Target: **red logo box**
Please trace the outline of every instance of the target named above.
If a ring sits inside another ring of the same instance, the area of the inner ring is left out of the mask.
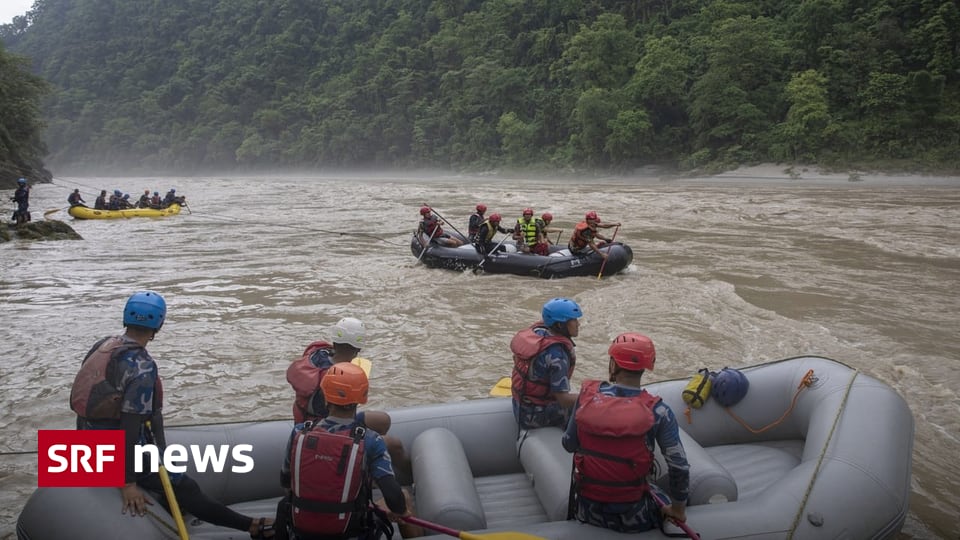
[[[38,487],[123,487],[125,478],[124,432],[120,430],[38,430]]]

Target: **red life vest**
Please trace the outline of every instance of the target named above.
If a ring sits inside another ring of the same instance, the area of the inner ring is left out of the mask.
[[[559,343],[563,346],[570,358],[570,363],[567,376],[572,376],[576,361],[573,341],[568,337],[550,334],[542,336],[533,331],[537,328],[547,328],[539,321],[529,327],[518,332],[511,341],[510,348],[513,353],[514,365],[511,377],[511,386],[513,398],[520,403],[536,405],[544,405],[552,401],[549,381],[534,380],[529,377],[533,360],[543,351],[550,346]]]
[[[93,420],[120,420],[124,388],[116,385],[115,368],[114,359],[127,352],[136,349],[144,349],[140,345],[124,339],[121,335],[102,339],[93,346],[84,359],[71,388],[70,404],[74,412],[82,418]],[[154,410],[158,410],[162,405],[162,384],[158,375],[154,396]]]
[[[355,514],[364,514],[369,503],[370,488],[364,466],[365,443],[364,439],[365,429],[360,426],[354,427],[351,432],[331,433],[324,429],[311,426],[297,433],[291,446],[291,488],[292,524],[295,531],[305,536],[320,535],[328,536],[345,535]],[[353,520],[354,527],[363,527],[362,515]]]
[[[569,247],[578,250],[582,249],[587,246],[593,237],[593,234],[596,230],[589,226],[585,220],[577,224],[572,234]],[[589,229],[592,233],[588,235],[583,234]]]
[[[318,349],[332,349],[332,344],[325,341],[315,341],[308,345],[301,357],[290,364],[287,369],[286,374],[287,381],[293,388],[295,392],[295,401],[293,407],[293,414],[295,423],[301,423],[310,418],[316,418],[316,413],[310,410],[311,401],[314,394],[320,390],[320,382],[328,368],[317,368],[311,361],[311,357]]]
[[[631,397],[614,397],[599,392],[600,380],[584,381],[580,391],[579,404],[575,417],[580,447],[574,455],[575,471],[574,475],[578,493],[591,501],[606,503],[627,503],[639,501],[649,488],[646,479],[655,457],[646,444],[646,435],[655,423],[653,408],[661,399],[643,390],[639,395]]]
[[[421,227],[424,233],[428,235],[431,238],[437,238],[443,236],[443,231],[437,218],[430,216],[432,217],[426,218],[421,222]]]

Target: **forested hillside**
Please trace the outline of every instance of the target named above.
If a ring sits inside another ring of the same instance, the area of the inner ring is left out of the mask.
[[[960,141],[960,12],[956,0],[403,0],[38,0],[30,14],[0,28],[0,36],[10,51],[33,58],[35,72],[53,86],[44,108],[51,165],[140,167],[151,170],[226,170],[249,168],[366,166],[481,168],[511,166],[585,167],[623,169],[656,162],[689,168],[766,161],[794,163],[896,163],[917,167],[958,168]]]

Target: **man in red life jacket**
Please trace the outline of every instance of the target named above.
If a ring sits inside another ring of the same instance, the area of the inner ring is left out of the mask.
[[[316,420],[326,417],[328,412],[324,395],[321,389],[322,380],[332,366],[350,362],[358,356],[367,339],[364,322],[352,317],[346,317],[339,320],[330,331],[330,342],[319,340],[308,345],[301,357],[291,363],[286,372],[287,381],[295,391],[295,399],[293,407],[294,423],[301,423],[307,420]],[[384,411],[365,411],[359,413],[358,420],[371,429],[384,436],[395,464],[405,478],[411,477],[409,459],[400,440],[387,435],[391,425],[391,417]]]
[[[567,298],[553,298],[544,304],[541,311],[542,319],[517,333],[513,338],[510,345],[514,360],[511,384],[514,415],[521,429],[526,429],[550,426],[565,427],[569,409],[575,404],[577,394],[570,391],[570,380],[576,361],[573,338],[579,335],[579,319],[583,313],[576,302]]]
[[[443,231],[438,216],[434,214],[431,208],[427,206],[420,207],[421,220],[418,226],[417,233],[420,238],[421,245],[426,248],[428,243],[435,242],[440,245],[448,247],[458,247],[463,244],[459,239],[451,236]]]
[[[125,431],[125,484],[120,490],[122,501],[121,513],[144,517],[150,503],[143,492],[164,493],[159,474],[135,472],[134,445],[154,442],[163,451],[165,443],[162,409],[163,391],[157,365],[146,348],[163,326],[167,312],[165,298],[153,291],[139,291],[129,297],[123,310],[123,335],[104,337],[92,347],[84,359],[71,389],[70,404],[77,417],[77,429],[88,430],[108,429]],[[248,532],[253,539],[274,537],[273,520],[268,518],[254,519],[238,513],[203,493],[198,483],[186,474],[170,474],[175,499],[183,509],[199,519],[212,524]],[[167,505],[166,498],[161,498],[161,504]],[[153,440],[147,440],[148,433]]]
[[[588,247],[593,251],[598,253],[606,260],[607,254],[598,249],[602,244],[597,244],[595,240],[600,240],[604,242],[608,242],[612,240],[605,237],[598,232],[598,228],[608,228],[620,226],[620,223],[610,223],[602,224],[600,219],[595,211],[591,211],[585,214],[585,220],[576,225],[568,243],[568,247],[573,255],[585,255],[589,253]]]
[[[330,367],[320,384],[329,414],[318,421],[297,424],[290,437],[281,470],[281,483],[288,492],[278,505],[277,520],[280,535],[299,540],[319,539],[334,540],[360,537],[369,540],[392,536],[392,527],[378,514],[370,510],[374,482],[384,496],[377,506],[387,505],[387,519],[396,522],[403,516],[412,516],[412,499],[397,480],[386,444],[380,434],[366,427],[357,414],[358,405],[368,402],[369,382],[362,368],[351,363],[341,362]],[[401,525],[401,534],[406,537],[423,535],[420,527]]]
[[[656,357],[654,345],[647,336],[636,333],[624,333],[616,337],[609,348],[609,382],[590,380],[583,382],[577,403],[562,440],[565,449],[574,453],[574,492],[577,500],[575,517],[582,522],[626,533],[634,533],[658,528],[665,516],[685,522],[685,508],[689,493],[689,465],[679,437],[678,423],[671,409],[657,397],[641,389],[641,377],[646,369],[653,369]],[[658,487],[647,483],[646,478],[653,464],[655,444],[660,446],[668,467],[669,494],[673,502],[662,507],[653,499],[669,500]]]

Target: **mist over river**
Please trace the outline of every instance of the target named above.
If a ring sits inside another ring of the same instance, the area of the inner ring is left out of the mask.
[[[31,207],[35,221],[54,208],[51,218],[67,221],[84,239],[80,241],[26,242],[16,240],[0,245],[0,443],[0,538],[13,538],[16,518],[36,484],[36,430],[70,428],[75,421],[68,404],[70,385],[84,354],[97,338],[122,331],[121,309],[129,293],[146,287],[162,293],[168,301],[168,321],[149,347],[164,377],[164,410],[168,424],[288,418],[293,394],[285,379],[286,366],[342,316],[359,317],[370,333],[362,355],[373,362],[370,408],[483,398],[497,380],[511,371],[509,340],[518,329],[538,319],[541,303],[554,296],[571,296],[584,308],[574,383],[606,375],[606,345],[621,331],[650,334],[658,349],[657,368],[649,380],[688,378],[701,367],[742,366],[804,354],[829,356],[888,383],[907,399],[916,420],[912,496],[901,538],[960,538],[960,338],[960,178],[864,176],[863,181],[816,175],[798,180],[753,172],[698,179],[623,178],[559,180],[455,176],[301,176],[100,178],[62,177],[32,188]],[[428,203],[463,232],[474,205],[481,202],[513,224],[524,206],[553,213],[564,244],[586,210],[597,210],[602,220],[623,223],[616,238],[632,246],[635,261],[625,272],[612,276],[549,280],[429,269],[417,263],[408,246],[421,204]],[[100,189],[120,189],[136,198],[146,189],[187,195],[189,210],[164,219],[75,221],[64,212],[66,196],[76,187],[91,206]]]

